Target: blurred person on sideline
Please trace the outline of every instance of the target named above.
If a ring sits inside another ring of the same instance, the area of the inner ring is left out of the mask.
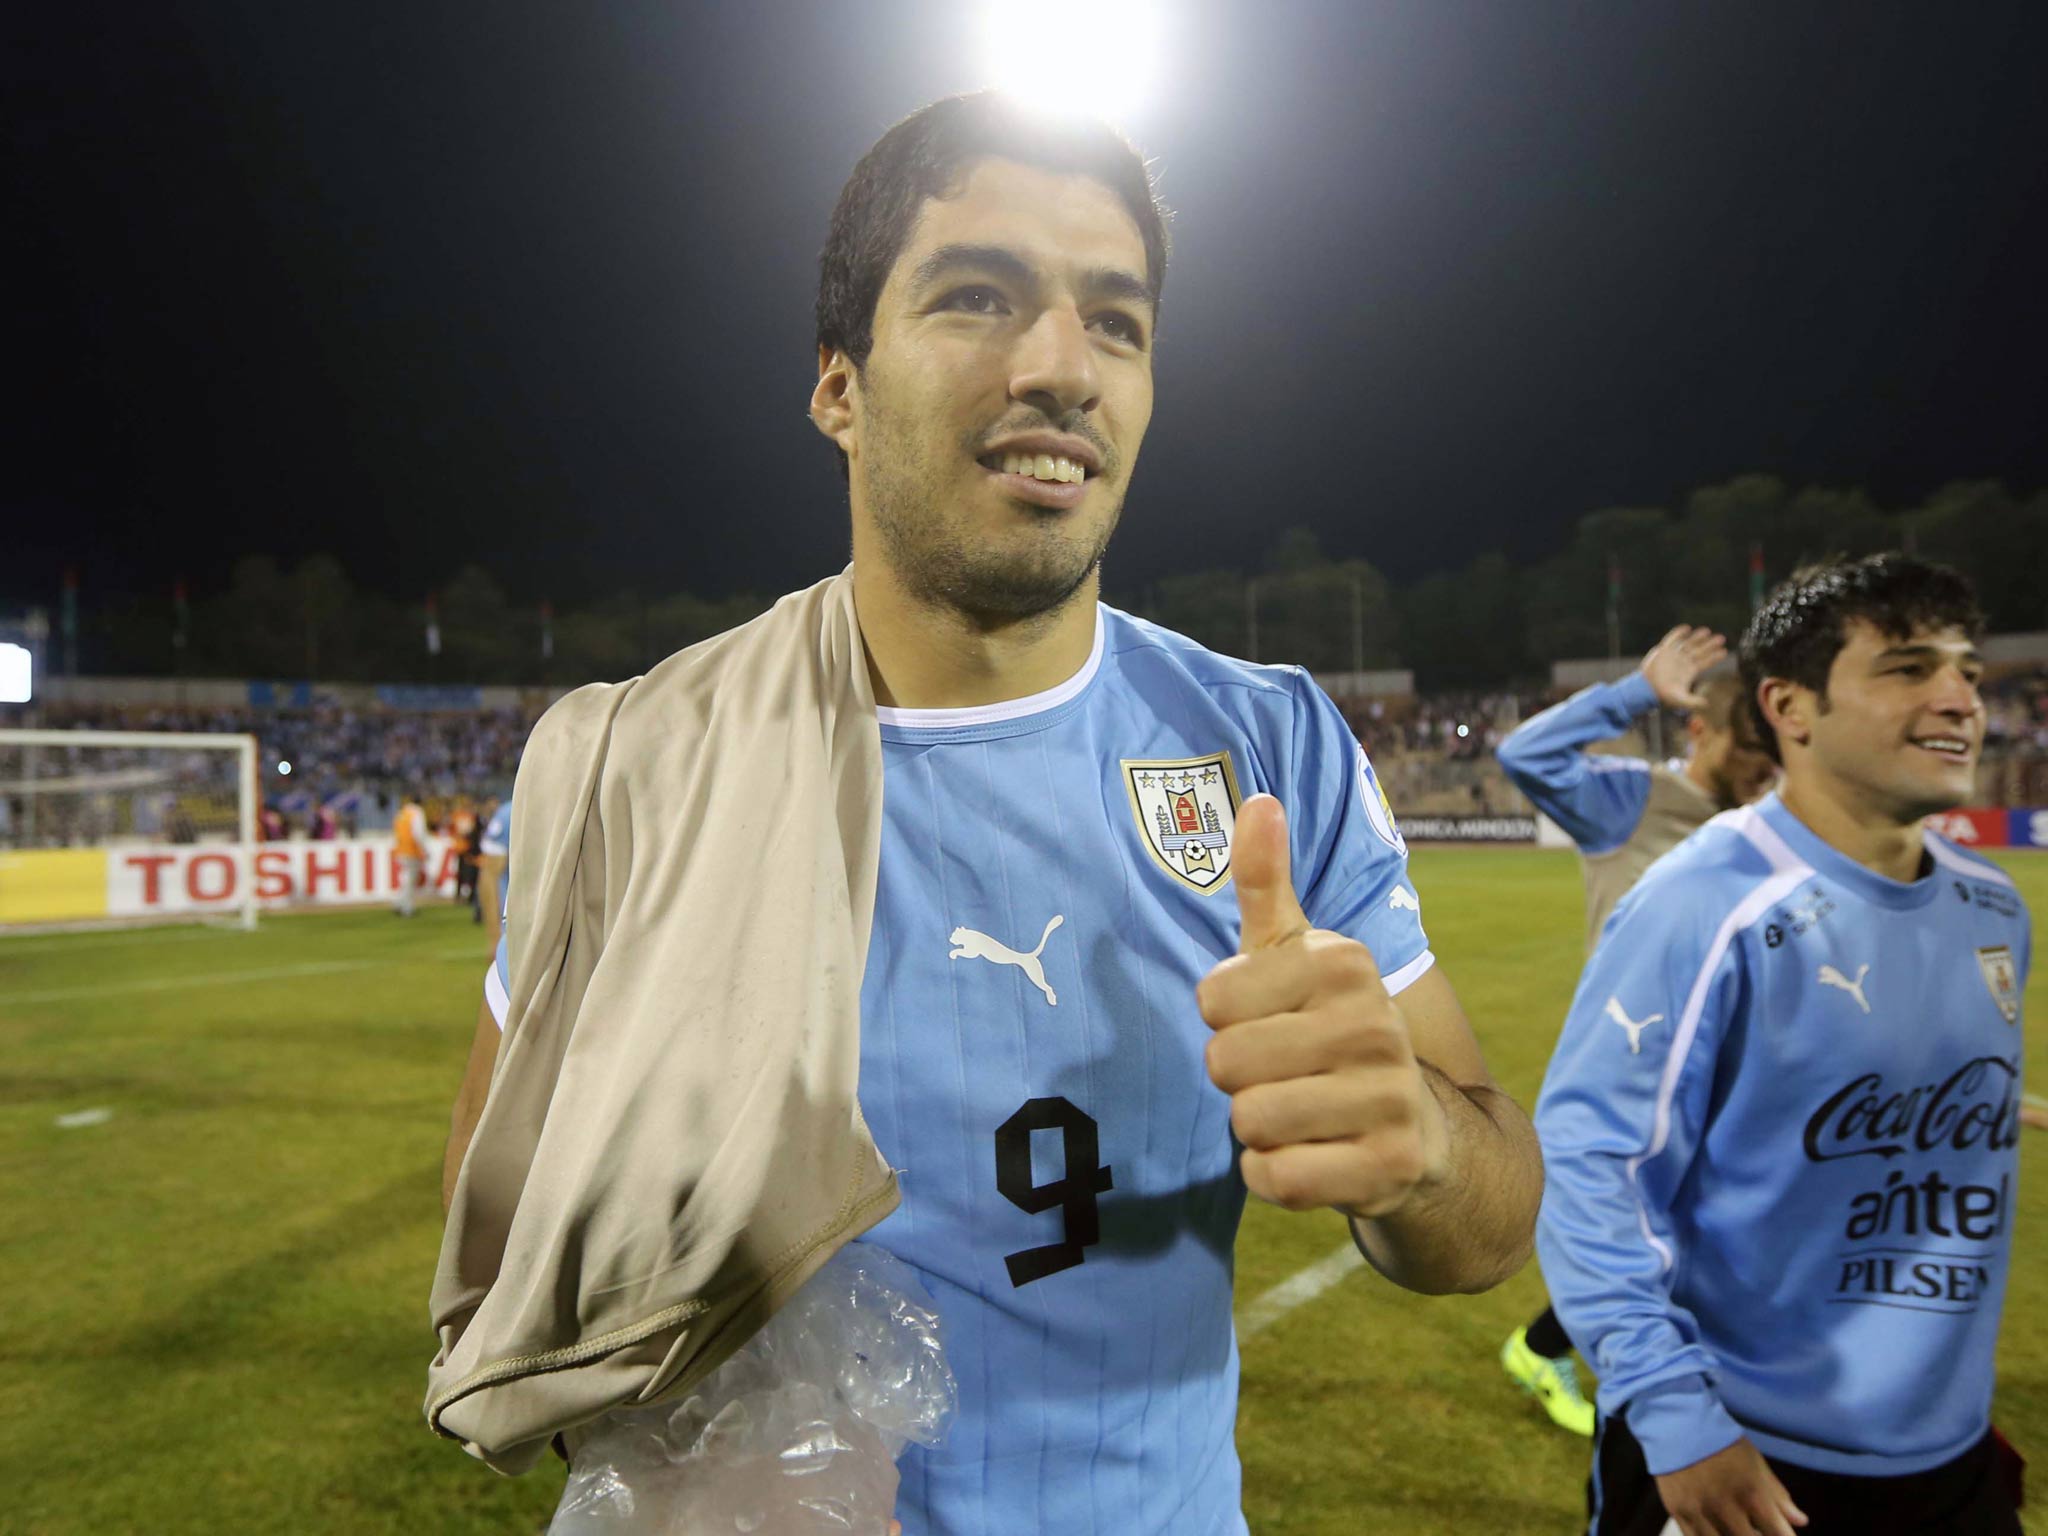
[[[1585,879],[1589,953],[1617,902],[1648,868],[1716,815],[1756,799],[1770,787],[1778,771],[1749,718],[1740,681],[1735,675],[1704,676],[1727,658],[1726,638],[1703,627],[1680,625],[1670,630],[1644,657],[1638,669],[1617,683],[1596,683],[1524,722],[1500,743],[1497,757],[1515,786],[1571,837],[1580,854]],[[1594,1432],[1595,1411],[1579,1385],[1569,1340],[1553,1309],[1512,1333],[1499,1350],[1503,1368],[1563,1428],[1588,1437]],[[1591,753],[1591,744],[1614,739],[1660,706],[1686,712],[1687,755],[1682,763],[1655,764],[1632,757]]]
[[[419,792],[409,786],[403,794],[400,807],[393,825],[394,850],[399,872],[396,912],[403,917],[415,916],[415,893],[422,882],[428,842],[428,822]]]
[[[474,922],[481,923],[482,917],[477,898],[477,853],[481,824],[470,796],[461,793],[456,799],[448,820],[447,832],[457,858],[455,902],[471,906]]]
[[[948,1440],[905,1452],[897,1512],[909,1536],[959,1530],[1242,1536],[1230,1258],[1247,1190],[1292,1210],[1339,1209],[1366,1259],[1393,1282],[1424,1293],[1484,1290],[1520,1268],[1540,1188],[1540,1164],[1526,1117],[1493,1083],[1461,1005],[1428,947],[1400,833],[1364,751],[1336,708],[1301,669],[1238,663],[1099,601],[1099,572],[1153,408],[1153,338],[1166,259],[1166,228],[1141,156],[1100,123],[1048,123],[987,94],[941,100],[893,127],[858,163],[833,212],[820,281],[813,422],[838,451],[850,492],[854,562],[827,590],[850,594],[878,738],[880,858],[859,997],[858,1114],[900,1181],[900,1203],[865,1235],[911,1265],[938,1304],[961,1397]],[[524,930],[515,910],[487,994],[452,1128],[446,1176],[459,1218],[473,1172],[463,1157],[498,1077],[496,1000],[536,966],[513,952]],[[641,688],[723,654],[700,646],[654,669]],[[630,805],[633,826],[662,826],[671,813],[649,794]],[[560,753],[544,718],[524,765]],[[625,796],[601,794],[608,839]],[[678,915],[675,946],[702,943]]]
[[[486,929],[490,950],[494,955],[502,933],[504,901],[509,880],[509,852],[512,806],[511,796],[502,801],[490,803],[478,842],[477,894],[479,905],[479,921]]]
[[[1967,581],[1949,569],[1889,554],[1804,568],[1768,596],[1740,644],[1745,708],[1785,772],[1777,793],[1717,819],[1650,870],[1617,907],[1585,971],[1539,1100],[1537,1122],[1548,1166],[1538,1250],[1558,1315],[1601,1379],[1589,1502],[1593,1536],[1751,1532],[1788,1536],[2019,1536],[2010,1453],[1990,1427],[1994,1359],[2010,1256],[2021,1103],[2022,997],[2032,955],[2029,912],[2000,867],[1935,835],[1927,820],[1970,800],[1983,736],[1981,614]]]

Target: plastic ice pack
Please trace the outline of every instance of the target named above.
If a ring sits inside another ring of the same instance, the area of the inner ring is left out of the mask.
[[[907,1266],[879,1246],[855,1242],[844,1247],[740,1350],[684,1398],[612,1412],[594,1426],[573,1464],[548,1536],[886,1536],[899,1484],[895,1459],[909,1442],[937,1445],[953,1415],[957,1394],[932,1302]]]

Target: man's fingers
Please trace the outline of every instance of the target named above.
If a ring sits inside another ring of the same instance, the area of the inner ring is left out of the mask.
[[[1381,1074],[1378,1079],[1364,1074],[1325,1075],[1255,1085],[1232,1095],[1231,1125],[1242,1145],[1256,1151],[1359,1136],[1361,1126],[1400,1126],[1413,1122],[1414,1106]]]
[[[1292,887],[1287,819],[1278,799],[1262,793],[1245,801],[1237,811],[1231,849],[1231,872],[1241,914],[1240,954],[1248,954],[1275,946],[1307,933],[1311,928]]]
[[[1205,1061],[1210,1079],[1221,1091],[1232,1095],[1259,1084],[1285,1082],[1348,1067],[1398,1062],[1404,1046],[1391,1032],[1359,1032],[1347,1020],[1324,1013],[1295,1011],[1255,1017],[1218,1030],[1207,1043]]]
[[[1247,1148],[1240,1155],[1240,1169],[1249,1192],[1268,1202],[1292,1210],[1310,1210],[1359,1198],[1349,1187],[1356,1176],[1356,1152],[1344,1142],[1294,1144],[1269,1150]]]
[[[1332,934],[1308,932],[1303,942],[1231,957],[1214,968],[1196,987],[1196,1002],[1202,1018],[1215,1029],[1302,1009],[1316,997],[1384,988],[1371,952],[1361,943]]]
[[[1218,964],[1196,987],[1196,1003],[1203,1020],[1216,1029],[1285,1014],[1304,1007],[1313,999],[1316,989],[1313,971],[1295,962],[1291,953],[1264,953],[1234,956]]]
[[[1772,1508],[1773,1518],[1779,1519],[1784,1526],[1784,1536],[1794,1536],[1794,1528],[1807,1526],[1808,1519],[1792,1499],[1789,1492],[1775,1475],[1767,1470],[1766,1477]]]

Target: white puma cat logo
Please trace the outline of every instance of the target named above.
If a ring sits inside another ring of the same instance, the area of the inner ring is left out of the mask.
[[[1821,984],[1832,986],[1847,992],[1855,998],[1864,1013],[1869,1014],[1871,1009],[1863,990],[1863,982],[1871,966],[1867,962],[1859,968],[1854,981],[1850,980],[1840,971],[1830,964],[1823,964],[1819,967],[1818,980]]]
[[[1419,913],[1419,902],[1415,896],[1409,893],[1405,887],[1397,887],[1388,899],[1388,905],[1391,909],[1412,911]]]
[[[1040,957],[1052,932],[1063,924],[1063,915],[1055,914],[1047,925],[1036,949],[1028,953],[1019,953],[986,934],[964,927],[955,928],[949,938],[954,946],[949,955],[949,959],[980,958],[1002,965],[1014,965],[1023,969],[1027,977],[1044,995],[1049,1005],[1057,1006],[1056,994],[1046,981]]]
[[[1607,1016],[1628,1032],[1630,1054],[1640,1054],[1640,1037],[1642,1030],[1664,1018],[1661,1013],[1650,1016],[1640,1021],[1630,1019],[1620,1005],[1617,997],[1610,996],[1606,1008]]]

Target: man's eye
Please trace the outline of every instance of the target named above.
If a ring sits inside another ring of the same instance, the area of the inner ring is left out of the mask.
[[[1113,311],[1096,316],[1093,323],[1106,334],[1123,343],[1134,346],[1142,344],[1143,331],[1138,322],[1128,315]]]
[[[1005,306],[1001,295],[995,289],[985,286],[971,286],[954,291],[941,301],[941,308],[977,314],[998,314],[1004,312]]]

